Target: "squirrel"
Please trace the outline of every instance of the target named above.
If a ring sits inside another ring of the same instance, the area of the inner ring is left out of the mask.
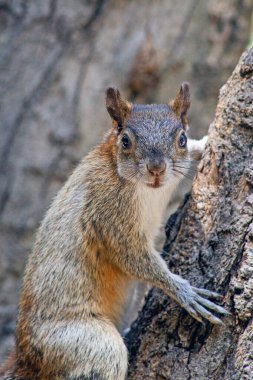
[[[36,241],[25,271],[19,309],[15,349],[2,370],[4,380],[47,380],[51,379],[62,380],[122,380],[126,378],[128,357],[127,350],[119,330],[132,281],[139,280],[161,289],[184,308],[192,317],[201,322],[205,318],[215,325],[223,322],[212,312],[224,315],[229,314],[224,308],[212,302],[208,298],[219,299],[219,294],[208,290],[192,287],[187,280],[171,272],[155,246],[155,242],[168,207],[180,196],[181,188],[196,156],[201,156],[206,140],[192,140],[187,137],[188,121],[187,114],[190,104],[190,93],[189,84],[185,82],[174,99],[167,104],[149,105],[133,104],[123,99],[118,89],[110,87],[106,91],[106,106],[112,121],[112,127],[101,142],[79,164],[55,198],[38,231]]]

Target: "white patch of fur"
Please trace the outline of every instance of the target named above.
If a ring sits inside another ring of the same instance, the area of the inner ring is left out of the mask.
[[[164,220],[168,204],[180,180],[172,176],[170,182],[166,184],[160,188],[151,188],[144,184],[138,184],[137,193],[139,198],[140,206],[140,213],[141,227],[146,236],[148,242],[153,248],[156,238],[160,231],[161,226],[164,224]]]

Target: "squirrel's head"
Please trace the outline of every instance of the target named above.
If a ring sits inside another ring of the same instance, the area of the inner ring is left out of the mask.
[[[149,105],[132,104],[122,98],[118,89],[112,88],[108,88],[106,92],[106,106],[113,122],[113,133],[116,137],[117,166],[119,175],[124,178],[136,182],[140,182],[154,188],[157,188],[171,181],[175,177],[184,177],[190,165],[188,152],[186,131],[188,127],[187,114],[190,104],[190,92],[188,83],[182,83],[180,90],[174,100],[167,104]]]

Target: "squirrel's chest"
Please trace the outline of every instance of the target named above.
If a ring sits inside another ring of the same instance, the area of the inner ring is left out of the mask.
[[[144,233],[147,239],[152,244],[159,233],[161,227],[165,221],[166,210],[171,196],[170,191],[167,187],[163,187],[158,189],[149,188],[143,186],[138,189],[138,193],[140,209],[139,217],[140,219],[140,227]]]

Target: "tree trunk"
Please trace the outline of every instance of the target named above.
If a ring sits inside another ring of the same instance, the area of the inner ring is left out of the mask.
[[[243,54],[236,68],[226,85],[222,87],[214,121],[210,126],[208,143],[194,183],[191,195],[174,217],[174,225],[167,226],[167,241],[165,258],[170,268],[189,280],[192,285],[215,290],[225,295],[223,302],[232,315],[224,320],[224,326],[212,326],[207,322],[203,325],[194,320],[183,310],[159,290],[151,290],[142,311],[127,337],[130,354],[130,362],[129,379],[220,380],[253,380],[253,48]]]
[[[117,85],[125,96],[129,96],[132,100],[164,102],[175,95],[182,80],[189,80],[192,84],[192,98],[194,106],[191,115],[194,136],[202,136],[211,120],[217,100],[218,89],[231,72],[248,41],[252,0],[211,0],[207,1],[193,0],[138,0],[134,1],[98,0],[94,1],[82,0],[0,0],[0,219],[0,363],[13,342],[20,284],[27,256],[31,250],[36,229],[52,199],[78,161],[98,140],[111,123],[104,107],[104,90],[107,85]]]

